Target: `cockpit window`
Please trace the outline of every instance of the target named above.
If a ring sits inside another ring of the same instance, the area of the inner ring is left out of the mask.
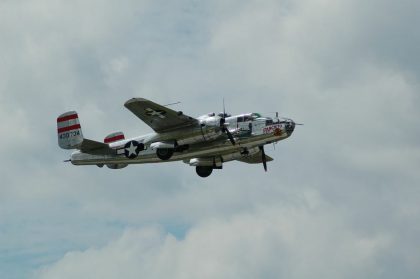
[[[266,126],[271,125],[273,124],[273,120],[271,119],[266,119]]]
[[[237,122],[243,122],[244,121],[244,117],[241,116],[237,118]]]
[[[245,115],[244,118],[244,122],[252,121],[252,117],[249,115]]]

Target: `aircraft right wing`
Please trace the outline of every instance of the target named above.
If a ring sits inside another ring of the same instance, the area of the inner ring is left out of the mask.
[[[159,133],[165,132],[173,130],[185,128],[191,126],[199,125],[199,121],[192,117],[185,115],[181,112],[178,112],[161,105],[155,103],[146,99],[140,98],[132,98],[123,105],[128,109],[149,126],[156,132]]]

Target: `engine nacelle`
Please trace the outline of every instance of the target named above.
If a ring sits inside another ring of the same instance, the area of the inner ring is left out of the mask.
[[[216,127],[220,127],[220,122],[221,118],[218,116],[211,116],[204,118],[200,119],[200,125],[203,126]]]
[[[217,168],[221,168],[223,163],[221,158],[219,157],[216,157],[212,158],[196,158],[190,159],[188,163],[189,163],[190,166],[207,166]]]
[[[128,164],[106,164],[106,166],[110,169],[120,169],[124,168],[128,166]]]
[[[150,145],[150,147],[152,150],[161,149],[174,149],[176,146],[175,141],[166,141],[164,142],[155,142]]]
[[[153,150],[164,149],[172,149],[176,152],[181,150],[178,149],[186,146],[203,142],[212,141],[218,138],[223,134],[221,124],[221,117],[213,114],[208,114],[210,115],[205,115],[198,118],[199,122],[199,126],[191,127],[189,130],[185,129],[181,135],[179,132],[173,132],[173,139],[177,139],[171,141],[172,135],[168,135],[169,140],[161,141],[152,143],[149,147]]]
[[[211,141],[217,139],[222,133],[220,125],[220,117],[216,116],[208,116],[200,119],[200,127],[195,129],[195,131],[189,137],[183,138],[177,140],[178,145],[186,145],[198,143],[207,141]]]
[[[245,157],[254,155],[260,152],[259,148],[257,147],[252,148],[246,149],[240,152],[230,153],[232,154],[227,154],[222,156],[224,162],[235,160]]]

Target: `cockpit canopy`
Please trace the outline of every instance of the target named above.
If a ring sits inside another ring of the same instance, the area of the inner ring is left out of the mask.
[[[257,113],[246,113],[248,114],[243,114],[238,116],[237,118],[237,122],[247,122],[252,121],[258,118],[261,118],[261,114]]]
[[[258,121],[265,122],[265,124],[266,126],[275,124],[279,123],[279,119],[277,117],[273,119],[274,118],[268,117],[263,116],[259,113],[246,113],[248,114],[243,114],[236,117],[237,123],[245,122]]]
[[[199,120],[201,120],[217,116],[218,117],[223,118],[228,118],[228,121],[236,121],[237,123],[250,122],[258,120],[259,121],[265,121],[266,125],[271,125],[279,122],[278,118],[264,117],[259,113],[247,113],[235,116],[232,116],[229,114],[221,112],[217,114],[213,112],[198,117]]]

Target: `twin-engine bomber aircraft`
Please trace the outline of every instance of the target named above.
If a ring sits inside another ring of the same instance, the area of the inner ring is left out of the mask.
[[[235,160],[251,164],[262,163],[267,172],[267,162],[274,160],[265,154],[263,145],[277,142],[287,138],[293,133],[296,123],[289,118],[279,118],[277,113],[275,118],[263,117],[257,113],[249,113],[233,116],[229,115],[224,112],[219,114],[211,113],[195,118],[186,115],[181,111],[176,111],[142,98],[132,98],[125,103],[125,107],[152,128],[156,132],[127,140],[122,132],[112,133],[105,138],[103,143],[87,139],[83,137],[78,115],[75,111],[66,112],[57,118],[58,138],[58,145],[64,149],[79,149],[73,152],[69,161],[75,165],[96,165],[100,167],[106,166],[111,169],[121,169],[130,164],[155,163],[181,160],[185,163],[196,167],[197,174],[201,177],[208,177],[214,169],[222,169],[223,163]]]

